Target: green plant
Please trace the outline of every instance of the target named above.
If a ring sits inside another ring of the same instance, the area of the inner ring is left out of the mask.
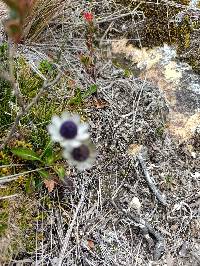
[[[165,127],[162,125],[156,128],[156,134],[159,138],[163,138],[162,137],[165,131]]]
[[[2,236],[5,232],[8,227],[8,214],[7,212],[2,210],[0,213],[0,237],[2,237]]]
[[[5,127],[3,128],[6,129],[9,124],[13,121],[12,116],[12,103],[15,99],[14,95],[12,93],[12,87],[10,83],[2,77],[5,70],[6,71],[8,68],[8,44],[6,43],[2,43],[4,44],[0,45],[0,111],[1,115],[0,116],[0,125]],[[2,132],[1,130],[0,137],[2,137]]]
[[[2,65],[3,63],[3,66],[6,61],[7,61],[8,57],[8,44],[5,42],[1,44],[0,47],[0,61]]]
[[[30,188],[33,187],[34,189],[38,189],[42,187],[43,181],[50,180],[53,182],[56,180],[64,178],[65,174],[65,170],[63,166],[57,162],[61,159],[61,158],[60,154],[56,151],[55,153],[51,142],[49,142],[44,149],[40,155],[33,150],[29,148],[25,148],[21,147],[11,149],[12,154],[20,159],[24,162],[25,162],[27,166],[31,167],[32,170],[21,172],[19,175],[23,176],[25,174],[30,174],[25,183],[25,190],[26,192],[30,192]]]
[[[49,74],[49,73],[51,74],[53,72],[54,68],[53,64],[51,63],[47,60],[44,60],[40,62],[39,66],[39,70],[40,70],[42,74]]]
[[[13,120],[12,115],[12,104],[11,104],[14,99],[14,97],[12,94],[12,92],[10,84],[6,81],[0,78],[0,114],[1,112],[0,119],[0,125],[3,126],[4,126],[4,130],[6,129]],[[1,130],[0,136],[2,137],[2,132]]]
[[[167,189],[171,190],[176,187],[176,183],[172,176],[173,175],[166,175],[164,180],[164,184],[167,188]]]
[[[69,105],[79,105],[83,104],[84,100],[92,95],[97,92],[97,85],[95,84],[91,85],[86,91],[82,92],[81,92],[80,88],[77,88],[75,92],[75,96],[71,98],[68,102]]]

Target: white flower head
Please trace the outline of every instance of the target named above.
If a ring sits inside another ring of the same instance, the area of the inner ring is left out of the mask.
[[[96,156],[96,151],[94,145],[90,143],[87,141],[88,142],[83,142],[80,146],[69,149],[64,149],[63,153],[63,157],[68,160],[69,164],[75,166],[78,170],[82,171],[88,169],[92,167],[94,162],[95,162]]]
[[[51,136],[52,141],[61,143],[59,144],[66,149],[70,149],[72,147],[79,147],[82,142],[83,141],[89,138],[88,128],[88,124],[86,123],[81,123],[80,120],[80,116],[78,115],[73,115],[69,113],[65,112],[60,117],[56,115],[52,117],[52,119],[51,123],[48,127],[48,130]]]

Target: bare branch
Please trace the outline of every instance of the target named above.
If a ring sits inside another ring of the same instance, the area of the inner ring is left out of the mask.
[[[0,197],[0,200],[10,199],[11,198],[18,197],[20,195],[18,194],[14,194],[12,195],[4,196]]]
[[[31,173],[40,171],[41,170],[46,169],[49,167],[45,167],[41,168],[28,171],[23,172],[16,174],[5,176],[0,178],[0,185],[4,184],[8,182],[14,181],[14,180],[18,179],[19,176],[24,176]]]
[[[148,185],[150,189],[158,200],[162,205],[167,206],[167,204],[166,200],[161,193],[156,187],[154,183],[154,181],[152,177],[150,175],[147,169],[146,164],[141,155],[139,154],[137,157],[138,159],[144,174],[145,180],[146,180]]]
[[[76,209],[76,212],[75,212],[71,223],[69,228],[63,241],[63,244],[61,250],[60,255],[58,259],[57,266],[62,266],[63,259],[65,258],[65,254],[68,247],[69,242],[73,228],[75,224],[78,214],[81,208],[85,198],[85,191],[83,187],[80,200]]]
[[[164,246],[164,240],[162,236],[147,222],[143,219],[138,216],[135,215],[137,214],[130,213],[124,209],[118,204],[116,204],[114,200],[109,201],[112,205],[118,212],[123,214],[134,222],[140,229],[142,233],[149,243],[149,237],[154,238],[152,239],[157,241],[156,242],[154,249],[153,255],[155,260],[158,260],[163,254],[165,249]]]

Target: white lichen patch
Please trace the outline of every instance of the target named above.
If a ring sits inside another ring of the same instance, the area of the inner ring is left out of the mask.
[[[182,72],[178,69],[177,68],[177,63],[173,61],[172,60],[169,64],[165,65],[164,70],[164,75],[166,79],[167,80],[172,82],[179,83],[181,78],[182,78]]]
[[[140,213],[142,204],[141,204],[140,200],[136,197],[135,198],[134,196],[129,204],[129,209],[128,207],[129,210],[133,209],[139,213]]]
[[[1,2],[0,3],[0,21],[1,19],[2,21],[3,17],[4,19],[7,14],[7,8],[5,4]]]
[[[194,107],[194,101],[198,102],[195,95],[199,95],[199,80],[192,71],[189,65],[178,62],[175,61],[176,54],[176,50],[172,47],[165,44],[164,46],[159,48],[157,47],[151,49],[145,48],[139,49],[130,44],[128,46],[126,38],[112,43],[112,55],[120,55],[130,60],[130,64],[137,67],[140,79],[149,81],[163,92],[166,101],[169,108],[169,122],[167,126],[169,133],[174,137],[180,141],[184,141],[191,138],[197,127],[200,123],[200,118],[199,107]]]
[[[170,121],[168,129],[173,136],[178,137],[183,141],[185,141],[190,138],[191,138],[195,131],[197,127],[200,123],[200,112],[196,113],[195,114],[188,117],[186,115],[178,113],[179,112],[171,112],[170,117],[171,120]]]
[[[128,148],[128,154],[134,157],[138,155],[141,151],[142,149],[142,145],[136,144],[131,144]]]
[[[144,48],[140,49],[132,46],[131,44],[127,45],[127,40],[125,39],[121,39],[123,40],[116,41],[112,43],[112,53],[115,54],[124,54],[126,58],[131,60],[134,64],[137,64],[137,67],[142,70],[143,69],[145,69],[146,70],[151,68],[157,64],[161,59],[161,53],[159,53],[158,54],[157,49],[150,49]]]

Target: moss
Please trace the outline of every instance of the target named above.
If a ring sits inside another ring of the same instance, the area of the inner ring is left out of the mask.
[[[135,46],[140,47],[146,47],[150,48],[158,46],[162,46],[166,43],[170,45],[175,45],[177,48],[178,55],[180,58],[184,58],[183,60],[192,66],[193,70],[199,73],[200,69],[199,59],[200,57],[200,51],[196,51],[194,46],[196,45],[192,43],[192,36],[194,39],[194,29],[200,29],[200,23],[198,18],[197,22],[189,13],[185,13],[180,22],[176,24],[174,20],[177,14],[183,10],[176,6],[169,6],[166,9],[166,5],[162,4],[157,5],[155,0],[155,3],[142,3],[138,8],[138,10],[143,12],[145,17],[145,27],[138,27],[137,30],[140,36],[141,41],[131,41]],[[133,9],[140,3],[140,1],[122,0],[118,0],[118,3],[128,6]],[[190,1],[186,0],[182,0],[178,1],[175,1],[177,4],[188,5]],[[133,34],[132,32],[128,32],[126,37],[131,39]],[[195,51],[195,58],[192,53],[187,53],[191,50]],[[184,54],[188,54],[187,58]]]
[[[14,101],[14,98],[12,94],[11,87],[8,82],[4,81],[5,80],[0,79],[0,114],[1,112],[0,119],[0,125],[5,127],[4,128],[4,129],[8,128],[12,122],[13,121],[12,116],[12,101]],[[1,132],[0,135],[2,134]]]
[[[11,87],[9,83],[1,78],[0,79],[0,124],[2,128],[2,125],[4,130],[8,128],[10,124],[13,121],[12,116],[12,102],[15,99],[12,93]],[[2,43],[4,44],[0,45],[0,71],[6,71],[8,68],[7,62],[8,60],[8,46],[6,43]],[[0,138],[2,137],[2,131],[1,129]]]
[[[28,115],[23,119],[22,120],[24,126],[22,126],[26,132],[26,139],[31,143],[35,150],[36,149],[40,149],[44,148],[46,144],[49,140],[49,135],[47,131],[47,126],[49,123],[53,115],[58,113],[62,111],[64,105],[56,104],[53,99],[52,101],[50,98],[49,102],[46,98],[42,98],[40,102],[33,107]],[[27,126],[31,121],[31,126]]]
[[[196,30],[200,29],[200,20],[194,20],[196,21],[192,21],[191,27],[192,25],[193,30],[198,29]]]
[[[161,46],[165,43],[172,44],[177,40],[177,36],[178,32],[176,27],[174,23],[170,22],[170,18],[174,18],[176,14],[180,11],[177,7],[173,6],[166,7],[166,6],[161,4],[159,5],[155,3],[142,3],[139,1],[134,1],[127,0],[123,1],[117,1],[127,6],[128,5],[134,9],[140,3],[138,10],[143,12],[145,17],[145,27],[138,28],[139,33],[140,37],[140,42],[134,40],[134,45],[140,47],[140,43],[143,47],[147,47],[151,48],[157,46]],[[131,33],[128,35],[132,35],[132,31]],[[132,36],[127,36],[130,37]]]
[[[200,64],[199,60],[200,58],[195,55],[191,55],[189,59],[187,60],[188,62],[197,73],[200,73]],[[200,49],[199,51],[199,56],[200,54]]]
[[[3,241],[0,250],[1,256],[0,260],[0,264],[5,263],[10,260],[13,255],[17,256],[16,255],[20,252],[25,250],[29,253],[35,250],[35,223],[42,220],[38,216],[38,204],[35,197],[31,197],[29,194],[29,197],[23,196],[23,192],[15,181],[8,186],[0,191],[0,197],[11,195],[18,193],[19,195],[18,197],[9,199],[1,200],[0,205],[0,236]]]
[[[178,40],[177,38],[178,50],[177,48],[178,53],[180,53],[185,49],[189,48],[190,46],[190,36],[193,30],[190,24],[190,20],[189,16],[185,16],[182,21],[182,22],[178,28]]]
[[[156,133],[155,131],[156,135],[157,136],[159,136],[157,137],[162,138],[165,130],[165,127],[162,125],[156,128]]]
[[[174,2],[178,3],[176,4],[188,5],[190,2],[190,0],[174,0]]]
[[[7,152],[1,151],[0,152],[0,164],[3,165],[8,164],[10,162],[9,158],[6,153]]]
[[[48,94],[44,94],[38,103],[34,105],[27,115],[22,118],[19,129],[20,135],[20,140],[27,142],[32,144],[33,148],[43,148],[46,144],[49,139],[46,127],[50,120],[53,114],[59,113],[63,110],[65,106],[64,102],[60,103],[61,102],[56,103],[54,98],[47,98]],[[43,84],[43,80],[39,76],[33,72],[28,64],[24,58],[20,57],[15,61],[15,70],[18,77],[18,81],[20,89],[23,95],[25,103],[30,102],[33,97],[38,93]],[[0,80],[0,113],[1,111],[0,123],[5,129],[10,127],[10,125],[13,121],[16,115],[14,110],[18,107],[12,108],[15,106],[15,98],[12,94],[12,89],[9,84],[10,83]],[[42,73],[47,75],[49,78],[53,78],[56,74],[55,70],[52,65],[46,61],[44,63],[42,60],[40,67],[39,67]]]
[[[1,211],[0,214],[0,237],[5,234],[6,230],[8,227],[8,213],[5,211]]]
[[[27,99],[33,98],[37,93],[38,89],[39,90],[43,83],[42,79],[36,74],[34,73],[33,72],[23,57],[21,57],[17,59],[16,64],[16,70],[18,77],[18,81],[20,89],[23,95],[27,97]]]
[[[46,144],[49,140],[49,135],[47,131],[47,127],[53,115],[61,113],[66,107],[66,103],[63,101],[62,97],[57,97],[55,101],[55,97],[49,97],[48,93],[44,93],[37,104],[34,105],[27,115],[21,119],[21,131],[26,142],[30,142],[35,150],[44,148]],[[42,86],[44,81],[36,74],[32,71],[30,67],[23,58],[18,60],[18,73],[20,82],[20,86],[23,94],[27,96],[27,100],[35,96]],[[39,64],[39,69],[47,78],[52,79],[58,74],[52,63],[45,60]]]
[[[1,44],[0,47],[0,59],[1,63],[5,62],[7,60],[8,56],[8,44],[5,42]]]
[[[195,41],[197,37],[198,39],[198,35],[195,31],[195,29],[199,29],[200,27],[199,21],[192,23],[190,20],[189,16],[185,16],[183,20],[182,24],[179,28],[179,32],[178,47],[177,51],[179,56],[180,56],[181,60],[189,64],[195,72],[200,73],[200,50],[198,46],[197,48]]]
[[[55,77],[57,74],[56,68],[55,68],[54,64],[46,60],[44,60],[40,62],[39,67],[39,71],[43,74],[48,77]]]

